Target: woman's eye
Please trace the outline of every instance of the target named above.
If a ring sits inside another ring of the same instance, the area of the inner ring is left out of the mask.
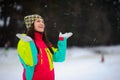
[[[41,22],[44,23],[44,21]]]
[[[39,20],[36,22],[41,22]]]
[[[44,21],[42,20],[38,20],[35,22],[39,22],[44,23]]]

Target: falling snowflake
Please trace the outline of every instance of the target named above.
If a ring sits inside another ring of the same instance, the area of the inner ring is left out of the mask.
[[[113,5],[116,5],[118,3],[115,1],[113,1]]]
[[[93,6],[93,3],[90,3],[90,6]]]
[[[47,5],[43,6],[46,7],[47,7]]]
[[[120,19],[118,18],[117,19],[118,22]]]

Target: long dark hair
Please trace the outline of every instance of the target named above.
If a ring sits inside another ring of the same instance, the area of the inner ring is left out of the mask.
[[[46,28],[42,34],[43,34],[42,40],[43,38],[43,40],[46,44],[52,54],[54,54],[53,49],[52,51],[51,44],[53,47],[52,43],[48,40],[46,33]],[[33,40],[34,38],[34,31],[35,33],[34,26],[34,22],[32,25],[32,27],[31,27],[27,30],[26,34],[32,38]]]

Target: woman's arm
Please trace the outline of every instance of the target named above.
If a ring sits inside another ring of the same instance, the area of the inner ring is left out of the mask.
[[[33,66],[37,64],[37,49],[33,41],[32,40],[28,41],[23,40],[25,39],[27,37],[29,36],[23,36],[25,37],[21,36],[23,37],[19,36],[20,39],[17,46],[17,49],[19,57],[22,59],[22,63],[29,66]],[[28,39],[26,39],[26,40],[27,40]],[[23,38],[24,38],[24,39],[23,39]]]
[[[70,32],[68,33],[63,34],[60,32],[59,36],[59,40],[57,45],[58,47],[58,49],[53,48],[54,53],[53,56],[53,61],[58,62],[63,62],[65,59],[66,55],[67,43],[67,39],[73,35],[74,34]]]
[[[61,39],[63,38],[59,38],[58,45],[57,43],[58,48],[52,48],[54,52],[53,57],[53,61],[56,62],[63,62],[65,60],[66,54],[67,43],[67,39],[65,38]]]

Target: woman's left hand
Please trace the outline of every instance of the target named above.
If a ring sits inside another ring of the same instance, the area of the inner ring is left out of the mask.
[[[73,33],[71,32],[67,32],[63,34],[62,33],[61,31],[59,34],[59,37],[63,37],[67,38],[67,39],[73,35]]]

